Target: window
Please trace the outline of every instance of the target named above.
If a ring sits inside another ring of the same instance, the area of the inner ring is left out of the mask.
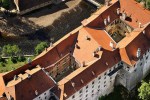
[[[82,95],[81,93],[80,98]]]
[[[94,95],[95,94],[92,94],[92,98]]]
[[[94,84],[94,81],[91,83]]]
[[[100,85],[97,87],[100,88]]]
[[[99,76],[98,80],[102,79],[101,78],[101,76]]]
[[[148,55],[146,58],[147,61],[148,57]]]
[[[47,97],[44,98],[47,99]]]
[[[85,91],[88,92],[88,90]]]
[[[87,93],[86,98],[88,95]]]
[[[110,78],[111,79],[112,79],[111,75]]]
[[[94,85],[91,87],[94,88]]]
[[[133,71],[136,72],[136,69]]]
[[[103,78],[106,79],[106,76]]]
[[[94,91],[95,90],[92,90],[92,94]]]
[[[46,93],[43,94],[46,95]]]
[[[80,90],[79,93],[82,93],[82,90]]]
[[[111,72],[111,69],[108,71]]]
[[[142,66],[142,63],[139,65]]]
[[[89,86],[86,86],[86,90],[88,87]]]
[[[104,85],[106,82],[107,81],[104,81]]]
[[[106,72],[103,74],[106,75]]]
[[[100,83],[100,82],[101,81],[97,82]]]
[[[73,94],[72,99],[75,98],[75,94],[74,96]]]

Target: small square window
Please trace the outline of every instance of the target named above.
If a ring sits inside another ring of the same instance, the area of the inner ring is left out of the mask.
[[[89,86],[86,86],[86,90],[88,87]]]
[[[75,98],[75,95],[73,95],[72,98]]]
[[[82,90],[80,90],[79,93],[82,93]]]
[[[99,76],[98,80],[102,79],[101,78],[101,76]]]
[[[88,92],[88,90],[85,91]]]
[[[94,84],[94,81],[91,83]]]
[[[94,85],[91,87],[94,88]]]
[[[86,98],[88,95],[87,93]]]

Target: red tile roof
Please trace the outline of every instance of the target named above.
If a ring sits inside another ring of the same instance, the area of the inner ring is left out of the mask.
[[[74,57],[81,62],[85,61],[87,65],[85,67],[81,67],[76,70],[66,77],[58,82],[58,86],[53,89],[58,97],[62,100],[67,98],[86,85],[95,78],[99,75],[106,71],[109,67],[110,68],[116,64],[120,61],[123,61],[131,66],[134,65],[139,58],[136,57],[137,49],[140,48],[141,50],[141,55],[143,55],[150,47],[150,23],[148,26],[146,23],[150,22],[150,12],[146,10],[145,10],[137,3],[133,0],[120,0],[120,4],[118,0],[112,0],[110,6],[105,6],[100,9],[90,17],[82,22],[83,25],[79,27],[71,32],[54,44],[54,46],[52,47],[47,48],[47,51],[45,51],[38,56],[31,64],[32,65],[28,64],[22,67],[3,76],[4,80],[5,83],[9,82],[13,77],[14,75],[18,75],[19,73],[23,72],[29,68],[33,68],[38,64],[45,68],[46,67],[54,63],[59,60],[71,51]],[[126,19],[125,22],[134,28],[135,28],[129,35],[124,38],[117,44],[113,41],[111,37],[105,31],[104,24],[103,20],[109,16],[110,16],[111,21],[112,21],[119,17],[116,13],[117,8],[121,8],[121,12],[124,11],[129,15],[132,14],[130,20]],[[20,85],[17,84],[15,88],[13,87],[9,88],[13,95],[15,95],[14,88],[18,89],[17,92],[20,92],[19,88],[27,88],[26,84],[28,84],[26,80],[25,83],[24,82],[20,83]],[[99,53],[100,53],[100,57],[95,57],[94,58],[92,54],[95,49],[102,45],[102,48]],[[30,83],[40,85],[36,83],[39,80],[43,81],[46,79],[41,79],[43,75],[39,75],[35,76],[40,78],[34,79],[37,80]],[[110,41],[113,42],[116,48],[114,51],[110,46]],[[143,27],[142,28],[138,28],[138,24],[136,19],[138,19],[138,22],[141,22]],[[15,96],[20,98],[20,95],[24,97],[26,95],[20,94]],[[31,89],[35,90],[34,85],[30,84],[32,88]],[[91,39],[87,40],[85,39],[87,35]],[[143,30],[145,30],[145,34],[142,33]],[[78,46],[78,48],[76,48],[76,43]],[[74,83],[74,87],[73,88],[72,83]],[[32,96],[33,98],[33,94],[28,94]],[[27,98],[26,100],[30,98],[26,97]],[[26,92],[28,91],[27,89]]]
[[[139,22],[143,25],[149,22],[150,20],[150,11],[149,11],[144,8],[138,3],[134,0],[120,0],[121,10],[122,11],[124,11],[128,14],[126,15],[131,15],[131,19],[128,21],[126,21],[129,25],[135,28],[137,28],[139,24]]]
[[[38,93],[38,95],[39,95],[51,88],[54,87],[55,83],[47,76],[43,70],[40,69],[36,72],[32,74],[30,78],[26,78],[22,80],[19,79],[17,79],[21,81],[20,82],[16,84],[12,85],[14,84],[12,83],[11,82],[12,86],[6,86],[6,91],[5,91],[7,95],[7,93],[8,91],[10,95],[16,99],[14,100],[31,100],[35,98],[36,97],[38,96],[36,95],[35,94],[36,89]]]

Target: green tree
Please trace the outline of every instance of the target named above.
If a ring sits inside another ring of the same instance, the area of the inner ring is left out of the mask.
[[[35,48],[35,50],[36,54],[40,54],[44,49],[48,47],[48,46],[47,42],[42,42],[38,44]]]
[[[139,96],[140,99],[145,100],[150,100],[150,81],[149,83],[142,81],[142,85],[140,86],[138,90],[139,92],[138,96]]]
[[[3,46],[2,53],[3,56],[17,56],[17,54],[21,51],[17,45],[12,45],[8,44],[8,45]]]
[[[4,8],[8,9],[10,5],[10,1],[8,0],[0,0],[0,2]]]
[[[145,7],[150,10],[150,0],[146,0],[145,3],[146,1]]]

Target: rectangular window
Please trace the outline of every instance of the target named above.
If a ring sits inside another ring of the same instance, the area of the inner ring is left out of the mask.
[[[86,86],[86,90],[88,87],[89,86]]]
[[[80,90],[79,93],[82,93],[82,90]]]
[[[101,76],[99,76],[98,80],[102,79],[101,78]]]
[[[73,94],[72,99],[75,98],[75,94],[74,96]]]
[[[94,84],[94,81],[91,83]]]
[[[139,65],[142,66],[142,63]]]

